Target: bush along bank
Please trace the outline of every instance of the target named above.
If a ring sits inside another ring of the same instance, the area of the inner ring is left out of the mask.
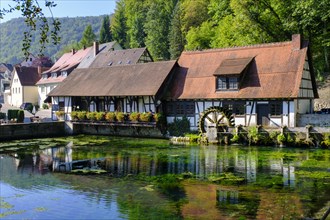
[[[219,139],[219,143],[223,145],[227,145],[234,144],[240,145],[267,146],[290,147],[316,147],[330,149],[330,128],[326,128],[321,132],[309,125],[303,128],[289,128],[285,127],[277,128],[264,128],[260,126],[247,127],[237,126],[229,132],[219,132],[218,135]],[[174,142],[193,143],[201,143],[208,144],[207,138],[205,134],[197,134],[190,131],[186,131],[183,135],[179,136],[175,136],[170,139]]]

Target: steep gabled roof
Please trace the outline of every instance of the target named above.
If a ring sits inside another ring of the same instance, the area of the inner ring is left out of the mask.
[[[256,45],[243,47],[238,47],[219,49],[190,52],[183,52],[178,62],[180,67],[176,72],[168,99],[257,99],[282,98],[289,99],[298,97],[303,71],[304,64],[308,59],[308,44],[306,41],[300,46],[300,36],[291,42],[286,42]],[[238,91],[216,91],[216,75],[222,71],[224,75],[239,73],[249,63],[249,64],[242,80]],[[315,84],[315,79],[311,72],[314,95],[316,99],[318,96]],[[229,64],[234,64],[229,68]]]
[[[75,53],[71,52],[63,54],[59,60],[47,71],[46,71],[42,73],[58,72],[65,71],[69,69],[78,65],[86,55],[92,48],[93,47],[89,47],[89,48],[79,50],[76,52]]]
[[[138,63],[138,62],[141,57],[148,50],[145,48],[135,48],[133,49],[118,50],[110,51],[107,53],[102,53],[97,56],[90,66],[92,68],[96,68],[114,66],[121,65],[134,64]]]
[[[111,42],[109,42],[101,44],[98,47],[97,54],[95,57],[95,48],[94,48],[88,52],[88,53],[85,57],[80,63],[77,68],[89,68],[92,63],[100,54],[109,53],[109,52],[114,50],[119,47],[120,49],[121,47],[116,40]],[[92,46],[95,47],[95,46],[96,45]]]
[[[156,95],[162,85],[176,64],[176,61],[167,61],[163,62],[154,62],[146,63],[99,68],[88,68],[76,69],[59,85],[48,94],[50,96],[135,96]]]
[[[39,72],[38,74],[38,67],[29,67],[21,66],[23,67],[17,66],[14,67],[14,72],[16,72],[22,86],[35,86],[36,82],[40,79],[41,76]],[[40,70],[45,70],[49,68],[43,68]]]

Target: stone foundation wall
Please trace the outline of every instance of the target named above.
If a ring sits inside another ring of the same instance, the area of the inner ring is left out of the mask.
[[[311,125],[315,127],[330,127],[330,114],[298,114],[297,117],[297,127],[304,127],[307,125]]]
[[[36,138],[48,137],[65,136],[66,134],[65,130],[64,129],[64,122],[44,122],[42,123],[20,123],[0,125],[0,141],[11,140],[19,139]]]
[[[81,134],[104,135],[119,136],[136,137],[159,138],[164,138],[164,136],[161,132],[156,126],[157,125],[147,125],[139,124],[141,125],[135,124],[111,124],[107,123],[103,124],[83,123],[73,123],[73,134]]]

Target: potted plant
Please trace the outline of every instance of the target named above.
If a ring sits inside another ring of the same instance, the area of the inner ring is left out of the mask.
[[[81,120],[85,120],[86,118],[86,111],[79,111],[77,114],[78,119]]]
[[[78,120],[78,112],[76,111],[72,111],[71,114],[71,120]]]
[[[133,113],[130,113],[129,117],[130,121],[134,122],[138,122],[140,117],[140,113],[136,112],[131,112]]]
[[[96,120],[96,116],[97,112],[87,112],[86,116],[87,118],[88,119],[92,121],[95,121]]]
[[[63,111],[56,111],[55,113],[58,119],[62,121],[63,119],[64,121],[64,118],[65,112]]]
[[[116,118],[116,116],[114,112],[107,112],[105,116],[105,119],[110,122],[115,122]]]
[[[105,113],[103,112],[97,112],[95,115],[95,119],[98,121],[103,121],[105,118]]]
[[[121,112],[117,112],[115,113],[116,117],[116,120],[119,122],[124,122],[125,120],[125,113]]]
[[[144,112],[140,114],[140,121],[145,122],[150,122],[153,116],[151,112]]]

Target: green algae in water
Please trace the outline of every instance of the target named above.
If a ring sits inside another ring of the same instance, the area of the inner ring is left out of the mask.
[[[36,212],[44,212],[48,210],[47,208],[42,207],[38,207],[34,209]]]
[[[17,215],[22,214],[26,212],[27,211],[23,210],[21,211],[10,211],[2,213],[0,213],[0,218],[2,218],[12,215]]]

